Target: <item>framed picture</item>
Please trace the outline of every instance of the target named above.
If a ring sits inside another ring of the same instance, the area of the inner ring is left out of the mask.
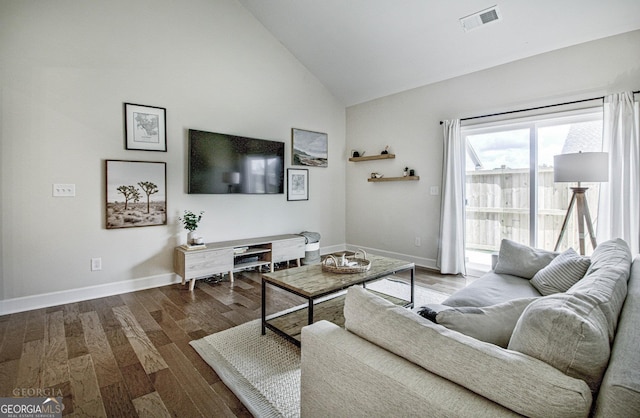
[[[133,150],[160,151],[167,152],[166,131],[166,109],[164,108],[126,103],[124,104],[125,122],[126,150]]]
[[[319,167],[328,167],[328,137],[326,133],[315,132],[292,128],[292,165],[301,165]]]
[[[166,162],[161,162],[106,160],[106,228],[111,229],[161,225],[166,225],[167,221],[166,212]]]
[[[309,200],[309,184],[308,169],[287,169],[287,175],[288,179],[287,184],[287,200],[290,201]]]

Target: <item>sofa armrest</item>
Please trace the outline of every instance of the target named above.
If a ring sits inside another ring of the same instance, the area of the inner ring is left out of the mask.
[[[497,264],[499,256],[499,252],[492,252],[491,255],[491,269],[494,270]]]
[[[327,321],[320,321],[302,329],[301,372],[301,417],[348,416],[352,417],[377,416],[462,416],[487,417],[518,416],[515,413],[450,381],[430,372]]]
[[[640,331],[637,326],[640,316],[640,255],[638,255],[633,262],[628,283],[628,292],[620,316],[609,363],[597,398],[595,412],[595,417],[640,416],[640,352],[638,348],[640,344]]]

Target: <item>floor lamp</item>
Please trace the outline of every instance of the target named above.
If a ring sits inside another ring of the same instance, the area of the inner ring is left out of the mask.
[[[577,218],[579,237],[580,254],[585,256],[585,223],[590,237],[592,246],[595,250],[597,243],[590,214],[585,195],[588,188],[579,186],[581,182],[604,182],[608,181],[608,173],[609,169],[608,158],[608,154],[604,152],[578,152],[580,153],[564,154],[554,156],[554,182],[578,182],[578,187],[569,187],[572,191],[572,196],[555,249],[557,252],[566,231],[568,222],[574,205],[577,207]]]

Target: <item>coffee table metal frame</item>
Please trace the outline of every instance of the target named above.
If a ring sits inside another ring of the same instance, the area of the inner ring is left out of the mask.
[[[414,293],[415,263],[374,255],[369,255],[372,265],[369,271],[360,273],[348,274],[334,273],[323,271],[321,265],[309,265],[278,271],[274,273],[266,273],[262,274],[261,316],[262,320],[261,332],[264,336],[267,328],[282,336],[300,347],[300,342],[292,336],[267,321],[285,315],[285,314],[266,317],[266,288],[267,284],[284,290],[306,299],[308,312],[308,324],[314,324],[314,302],[318,299],[341,291],[351,286],[362,285],[366,288],[366,283],[404,271],[410,271],[410,301],[404,307],[413,307],[414,301]]]

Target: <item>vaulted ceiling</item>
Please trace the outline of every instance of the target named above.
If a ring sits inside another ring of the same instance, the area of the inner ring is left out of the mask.
[[[341,101],[348,106],[550,51],[634,30],[640,29],[640,0],[239,0],[261,23]],[[464,30],[459,19],[497,5],[501,19],[469,31]]]

